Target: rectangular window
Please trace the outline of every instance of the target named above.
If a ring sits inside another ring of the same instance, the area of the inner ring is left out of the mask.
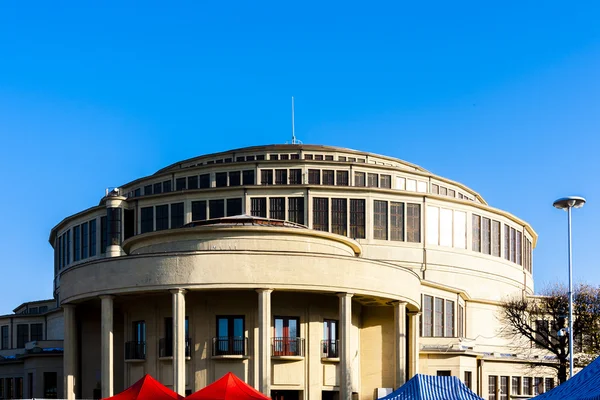
[[[243,316],[217,316],[217,329],[213,352],[214,355],[246,355],[245,346],[246,342],[245,337],[245,321]]]
[[[229,186],[240,186],[241,184],[241,172],[239,171],[232,171],[230,172],[229,173]]]
[[[242,172],[243,184],[244,185],[254,185],[255,183],[255,177],[254,170],[245,170]]]
[[[431,190],[432,194],[439,194],[439,185],[435,184],[431,184]]]
[[[152,195],[153,193],[153,185],[145,185],[144,188],[144,195]]]
[[[348,171],[336,171],[336,185],[341,186],[348,186],[349,184],[349,176]]]
[[[481,252],[481,218],[479,215],[473,214],[472,217],[472,250],[474,251]]]
[[[155,229],[156,231],[165,230],[169,228],[169,206],[167,205],[159,205],[161,206],[156,206],[156,220]]]
[[[315,197],[313,200],[313,229],[321,231],[329,231],[329,198],[319,198]]]
[[[451,376],[451,371],[449,370],[437,370],[436,372],[436,376]]]
[[[269,200],[269,214],[271,219],[285,220],[285,197],[270,197]]]
[[[262,197],[264,198],[251,198],[251,215],[253,216],[266,218],[267,216],[266,198]]]
[[[257,162],[259,160],[263,160],[265,159],[264,157],[266,156],[262,155],[257,155],[256,157],[253,155],[248,155],[250,156],[246,156],[246,161],[254,161],[256,158]]]
[[[322,174],[323,185],[334,185],[334,183],[335,171],[331,170],[324,170],[323,169]]]
[[[448,189],[448,196],[450,197],[454,197],[452,198],[456,197],[456,193],[455,190],[452,189]]]
[[[544,393],[544,382],[543,378],[539,377],[535,377],[534,380],[534,388],[533,386],[534,391],[533,395],[538,395]]]
[[[545,392],[552,390],[554,387],[554,378],[545,378]]]
[[[59,270],[62,269],[63,265],[63,261],[62,256],[63,258],[62,240],[62,236],[59,236],[58,239],[58,245],[57,249],[58,259],[58,268]]]
[[[488,391],[489,395],[488,399],[491,400],[496,400],[497,398],[497,376],[490,375],[488,378]]]
[[[155,183],[153,186],[153,190],[154,194],[158,194],[162,193],[162,184],[160,181],[159,183]]]
[[[308,183],[310,184],[314,184],[318,185],[321,183],[320,176],[320,170],[316,169],[309,169],[308,172]]]
[[[242,207],[242,198],[230,198],[232,199],[227,199],[227,216],[236,216],[241,215],[243,214]]]
[[[420,216],[420,212],[421,208],[420,204],[407,204],[406,214],[407,220],[407,235],[406,242],[412,242],[417,243],[421,241],[421,237],[420,233],[421,231]]]
[[[365,232],[365,199],[350,199],[350,237],[356,239],[360,238],[363,239],[366,237]]]
[[[303,356],[300,338],[300,326],[298,317],[274,317],[274,334],[272,346],[273,350],[273,356]]]
[[[142,189],[138,188],[134,190],[134,197],[140,197],[141,195],[141,190]]]
[[[8,349],[9,347],[9,326],[2,326],[0,329],[1,333],[0,338],[0,348],[3,349]]]
[[[453,238],[453,246],[456,248],[466,249],[467,247],[466,236],[467,216],[466,212],[458,211],[454,210],[454,219],[453,223],[454,227]]]
[[[166,180],[168,181],[163,181],[162,185],[163,187],[163,191],[164,193],[168,193],[172,191],[172,184],[171,180]]]
[[[89,221],[89,252],[89,256],[91,257],[96,255],[96,220],[94,219]]]
[[[191,176],[187,177],[187,188],[190,189],[197,189],[199,186],[199,182],[197,174],[196,176]]]
[[[30,325],[31,337],[30,341],[40,341],[44,340],[43,337],[43,324],[41,323],[34,323]]]
[[[499,400],[508,400],[508,376],[500,376]]]
[[[184,224],[184,203],[182,202],[180,203],[175,203],[170,205],[171,209],[171,218],[170,225],[171,229],[181,228]]]
[[[101,254],[104,254],[106,251],[107,243],[106,216],[102,216],[100,220],[100,232],[101,246],[100,251],[101,249]]]
[[[387,201],[382,201],[374,200],[373,205],[373,235],[374,239],[387,240],[387,229],[388,219],[387,212],[388,214],[387,205]]]
[[[516,233],[516,258],[515,262],[520,265],[523,265],[522,258],[522,232],[518,231]]]
[[[66,251],[66,259],[67,257],[66,263],[67,265],[70,264],[71,260],[71,230],[68,230],[66,233],[66,244],[67,242]]]
[[[457,325],[458,337],[464,337],[464,309],[462,305],[458,305]]]
[[[381,175],[380,178],[380,184],[381,188],[386,188],[390,189],[391,187],[391,175]]]
[[[379,187],[378,180],[379,177],[378,174],[370,173],[368,173],[368,187]]]
[[[547,341],[549,334],[549,321],[543,320],[536,320],[535,325],[535,338],[537,342],[544,344],[548,344]],[[535,343],[535,347],[540,348],[544,348],[542,344]]]
[[[336,320],[324,319],[323,326],[323,334],[322,357],[327,358],[338,358],[339,356],[338,339],[339,341],[339,331],[338,326],[339,322]]]
[[[11,399],[14,398],[14,391],[13,378],[5,378],[6,385],[6,389],[7,399]]]
[[[500,256],[501,244],[500,239],[500,233],[501,225],[499,221],[492,221],[491,230],[491,254],[495,256]]]
[[[533,394],[532,385],[532,378],[530,377],[523,377],[523,395],[531,395]]]
[[[269,170],[261,170],[261,184],[264,185],[272,185],[273,183],[273,170]]]
[[[472,389],[472,371],[465,371],[464,374],[464,384],[470,389]]]
[[[302,170],[300,169],[290,169],[289,172],[289,184],[294,185],[298,185],[303,183],[302,180]]]
[[[439,243],[441,246],[452,247],[453,245],[453,210],[445,208],[440,208],[440,219]]]
[[[74,261],[79,261],[81,257],[81,227],[78,225],[73,228],[74,248],[74,255],[73,257]]]
[[[198,221],[205,220],[207,219],[206,204],[206,200],[203,200],[199,201],[194,201],[191,203],[192,213],[192,221]]]
[[[513,376],[511,380],[511,394],[514,395],[521,395],[521,377],[515,377]]]
[[[23,348],[25,347],[25,343],[29,342],[29,325],[27,324],[18,324],[17,327],[17,348]]]
[[[23,397],[23,378],[21,377],[16,377],[15,380],[15,399],[22,399]]]
[[[218,200],[209,200],[209,219],[219,218],[223,218],[225,215],[225,202],[222,198]]]
[[[183,190],[187,189],[186,188],[186,178],[184,177],[180,177],[182,178],[176,178],[176,191]]]
[[[288,183],[287,173],[287,169],[276,169],[275,172],[275,184],[280,185],[287,185]]]
[[[509,226],[505,224],[504,227],[504,257],[506,260],[510,260],[510,228]]]
[[[434,337],[444,337],[444,299],[439,298],[435,298],[434,303]]]
[[[269,156],[269,160],[277,160],[279,159],[279,155],[277,154],[270,154]]]
[[[391,240],[398,241],[404,241],[404,203],[396,202],[390,202],[390,236]]]
[[[331,206],[332,210],[331,215],[332,220],[331,224],[332,232],[340,235],[347,236],[347,199],[331,198]]]
[[[422,337],[433,337],[433,296],[423,295],[423,304],[422,325]]]
[[[445,196],[447,196],[447,188],[442,186],[440,186],[440,193],[438,194]]]
[[[305,160],[313,160],[313,155],[309,154],[305,154],[304,157]]]
[[[215,186],[218,187],[227,187],[228,182],[227,181],[227,176],[228,176],[227,172],[217,172],[215,175]]]
[[[365,177],[365,173],[363,172],[355,172],[354,175],[354,186],[359,187],[364,187],[366,186]]]
[[[88,258],[89,254],[89,229],[87,221],[86,223],[81,224],[81,258],[84,259]]]
[[[141,213],[140,219],[141,225],[141,233],[152,232],[154,229],[154,211],[153,207],[142,207],[140,211]]]
[[[304,197],[289,197],[288,200],[288,220],[292,222],[304,225],[305,224],[304,217]]]
[[[491,254],[491,222],[489,218],[482,217],[482,253],[487,254]]]
[[[446,300],[445,303],[445,336],[448,337],[454,337],[454,301]]]
[[[515,228],[511,228],[510,231],[510,261],[515,263],[516,259],[516,232]]]
[[[210,188],[210,174],[201,174],[199,177],[199,188],[203,188],[202,189],[206,188]]]
[[[58,380],[57,376],[57,372],[43,372],[43,393],[44,398],[50,399],[54,398],[54,399],[58,398],[57,386]]]
[[[323,155],[315,155],[315,160],[317,160],[322,161],[323,159]]]

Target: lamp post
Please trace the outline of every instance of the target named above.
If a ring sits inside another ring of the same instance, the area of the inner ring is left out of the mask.
[[[569,274],[568,308],[569,306],[568,327],[569,353],[569,380],[573,375],[573,305],[572,307],[573,299],[572,276],[572,249],[571,226],[571,208],[581,208],[586,202],[584,197],[570,196],[556,200],[553,204],[554,207],[560,209],[568,211],[568,242]]]

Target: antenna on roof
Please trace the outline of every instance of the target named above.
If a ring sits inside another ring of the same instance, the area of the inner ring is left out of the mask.
[[[296,139],[295,133],[295,129],[294,110],[294,98],[292,95],[292,144],[302,144],[302,142],[301,141]]]

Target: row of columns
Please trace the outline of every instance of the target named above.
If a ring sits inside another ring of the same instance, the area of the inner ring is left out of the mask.
[[[405,383],[407,375],[411,377],[418,373],[419,346],[418,341],[418,313],[409,313],[409,328],[407,332],[406,321],[406,302],[394,302],[394,354],[395,376],[394,383],[396,388]],[[352,302],[353,293],[339,293],[339,354],[340,358],[339,371],[339,399],[344,400],[352,400],[352,357],[351,348]],[[271,297],[272,289],[257,289],[258,297],[258,333],[259,337],[258,360],[259,391],[270,396],[271,368],[270,340],[271,332]],[[101,394],[103,399],[114,395],[114,381],[113,356],[114,352],[113,323],[114,296],[101,296]],[[172,295],[173,319],[173,373],[174,391],[184,397],[185,393],[185,290],[175,289],[170,291]],[[77,341],[74,305],[63,305],[65,326],[64,347],[64,381],[65,399],[75,400],[75,375],[77,359]],[[407,344],[407,333],[409,359],[408,371],[406,371]]]

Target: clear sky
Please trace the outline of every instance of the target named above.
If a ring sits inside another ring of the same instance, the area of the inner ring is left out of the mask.
[[[591,1],[437,2],[309,2],[102,1],[102,7],[76,2],[3,2],[0,7],[0,168],[4,190],[0,200],[0,264],[1,268],[0,313],[7,313],[23,301],[52,297],[53,258],[48,239],[51,228],[67,216],[99,203],[106,187],[120,185],[188,157],[250,145],[282,143],[290,140],[290,95],[296,97],[296,133],[304,143],[336,145],[398,157],[472,187],[493,206],[508,211],[530,222],[540,237],[534,256],[535,287],[567,279],[567,215],[551,206],[556,198],[572,194],[586,196],[589,204],[573,213],[574,279],[600,285],[600,272],[597,259],[600,188],[596,181],[600,173],[600,3]]]

